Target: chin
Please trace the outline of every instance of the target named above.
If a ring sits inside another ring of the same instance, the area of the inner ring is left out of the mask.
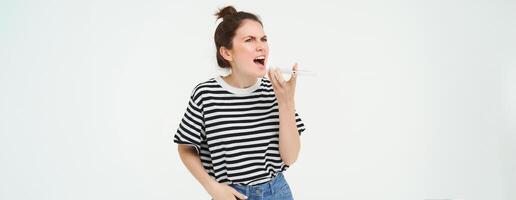
[[[266,75],[266,71],[260,71],[262,72],[258,72],[256,76],[258,77],[256,78],[262,78]]]

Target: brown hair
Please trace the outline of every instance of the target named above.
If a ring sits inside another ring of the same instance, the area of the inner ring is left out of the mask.
[[[232,47],[232,41],[235,35],[236,31],[239,27],[244,19],[248,19],[253,20],[259,23],[263,26],[261,20],[254,14],[246,12],[241,11],[237,12],[233,6],[226,6],[218,11],[215,15],[218,19],[222,18],[222,22],[218,25],[215,31],[214,38],[216,49],[216,56],[218,65],[222,68],[226,68],[231,67],[229,62],[223,58],[220,54],[219,50],[222,46],[230,50]]]

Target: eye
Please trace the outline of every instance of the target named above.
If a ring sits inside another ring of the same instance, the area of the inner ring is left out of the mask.
[[[264,42],[267,42],[267,38],[262,38],[263,43]]]
[[[246,42],[251,42],[252,40],[253,39],[249,38],[244,41]]]

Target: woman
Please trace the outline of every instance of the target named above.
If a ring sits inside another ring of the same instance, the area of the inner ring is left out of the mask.
[[[217,19],[223,18],[214,35],[218,65],[223,68],[230,68],[231,73],[225,77],[217,76],[197,85],[192,92],[187,109],[174,137],[174,142],[178,144],[178,150],[183,163],[214,200],[255,199],[293,199],[290,189],[282,173],[297,160],[300,149],[300,134],[306,129],[295,109],[294,96],[297,76],[294,72],[288,81],[284,80],[282,75],[278,70],[267,71],[265,67],[268,56],[268,45],[261,21],[256,15],[242,11],[238,12],[230,5],[218,11]],[[293,65],[293,70],[297,70],[297,65]],[[269,77],[264,77],[267,72]]]

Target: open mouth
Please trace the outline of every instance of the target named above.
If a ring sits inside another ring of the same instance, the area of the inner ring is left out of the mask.
[[[260,56],[258,57],[253,60],[254,62],[254,63],[262,65],[266,64],[265,63],[265,56]]]

